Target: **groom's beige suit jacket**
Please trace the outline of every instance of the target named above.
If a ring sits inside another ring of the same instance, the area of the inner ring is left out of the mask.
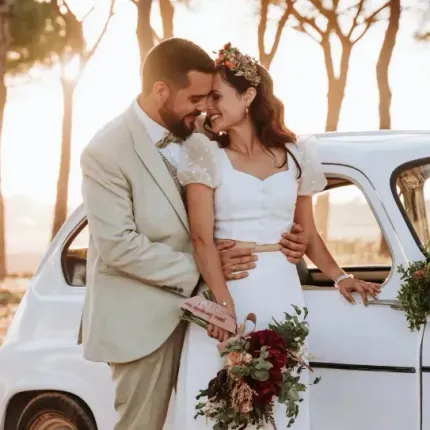
[[[157,149],[132,107],[98,132],[81,154],[84,204],[90,231],[87,267],[87,282],[82,324],[82,338],[84,357],[89,360],[111,363],[129,362],[143,357],[154,351],[164,343],[180,321],[180,302],[191,295],[199,280],[199,273],[193,258],[193,251],[186,211],[180,194]]]

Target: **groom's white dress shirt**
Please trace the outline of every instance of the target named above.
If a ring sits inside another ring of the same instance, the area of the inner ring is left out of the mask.
[[[144,126],[146,130],[154,145],[165,137],[169,133],[168,130],[150,118],[142,109],[138,103],[136,99],[133,104],[137,116]],[[173,166],[178,167],[180,152],[180,144],[172,142],[166,147],[159,150],[168,160]]]

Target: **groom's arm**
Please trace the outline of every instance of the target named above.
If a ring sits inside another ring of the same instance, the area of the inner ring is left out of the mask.
[[[144,235],[137,232],[133,212],[131,190],[130,185],[115,162],[100,153],[94,154],[87,148],[81,155],[81,165],[83,177],[83,183],[82,187],[84,204],[90,231],[98,251],[104,262],[119,272],[150,285],[161,287],[175,287],[185,295],[190,295],[198,282],[199,274],[192,255],[174,250],[166,244],[152,242]]]

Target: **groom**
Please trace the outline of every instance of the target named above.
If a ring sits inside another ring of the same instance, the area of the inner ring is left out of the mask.
[[[214,62],[201,48],[186,40],[174,38],[164,41],[151,50],[144,62],[142,72],[143,92],[128,109],[98,132],[82,153],[83,196],[90,234],[87,268],[87,284],[82,326],[84,356],[87,360],[109,363],[115,388],[115,407],[119,416],[115,430],[162,430],[171,393],[176,381],[184,332],[179,305],[183,299],[192,295],[198,283],[200,275],[193,257],[193,250],[181,186],[177,180],[176,171],[180,147],[178,143],[170,142],[169,132],[184,140],[194,132],[196,118],[206,109],[206,98],[211,90]],[[220,245],[220,254],[226,279],[240,279],[252,268],[254,257],[251,250],[233,249],[234,241]],[[296,233],[284,239],[289,246],[283,249],[291,262],[298,262],[306,249],[306,238],[300,227],[296,226]]]

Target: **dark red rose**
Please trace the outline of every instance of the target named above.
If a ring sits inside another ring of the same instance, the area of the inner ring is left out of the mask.
[[[277,333],[271,330],[261,330],[251,334],[249,338],[250,344],[249,351],[254,357],[258,357],[262,347],[266,347],[266,349],[269,354],[267,359],[273,366],[269,372],[269,379],[266,381],[260,381],[254,380],[248,382],[256,392],[253,399],[254,404],[266,405],[271,401],[273,397],[279,394],[279,388],[282,381],[282,376],[281,371],[287,361],[287,356],[284,339]]]
[[[285,351],[272,348],[268,348],[269,355],[268,360],[268,361],[272,363],[274,369],[279,371],[286,365],[288,356],[285,352]]]
[[[258,393],[254,395],[253,400],[253,404],[255,405],[259,405],[264,406],[268,404],[272,401],[273,397],[277,395],[278,391],[279,390],[275,387],[266,383],[261,383],[261,382],[256,386],[252,388]]]
[[[250,335],[250,346],[249,351],[253,357],[259,357],[261,348],[265,346],[267,351],[269,354],[268,361],[274,366],[272,370],[276,370],[280,371],[281,368],[285,366],[288,356],[285,349],[285,341],[279,334],[271,330],[266,329],[255,332]]]
[[[274,331],[267,329],[251,333],[250,338],[250,349],[251,355],[253,352],[257,352],[264,346],[271,346],[272,348],[281,349],[281,350],[285,348],[285,343],[283,339],[279,334]]]

